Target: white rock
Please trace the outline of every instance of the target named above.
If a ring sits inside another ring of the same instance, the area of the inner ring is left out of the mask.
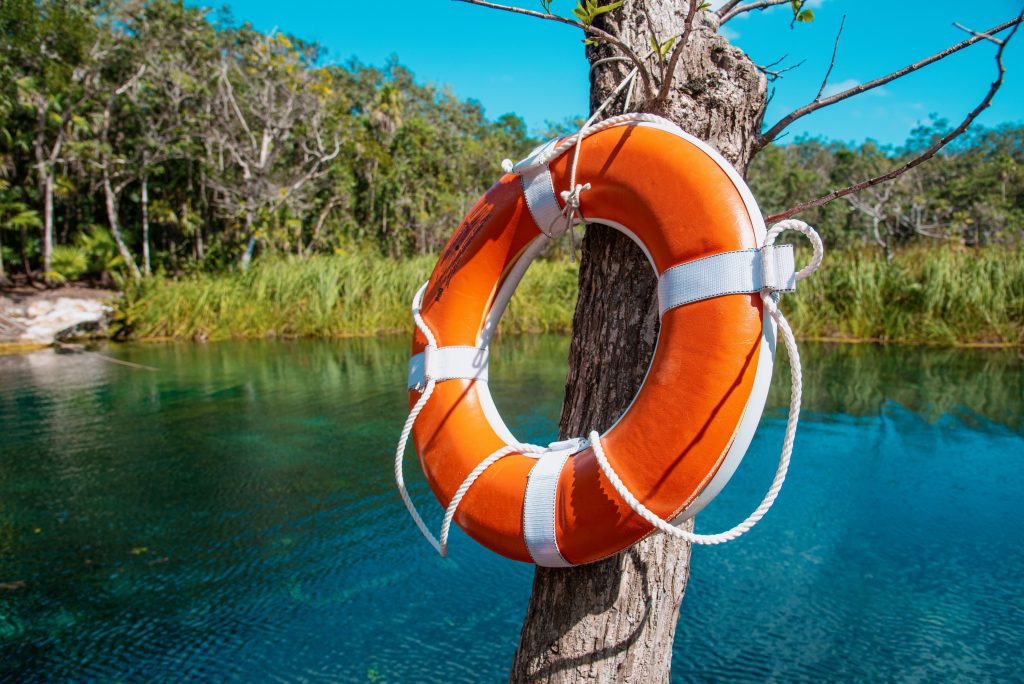
[[[30,305],[25,312],[26,328],[20,338],[24,341],[47,343],[53,342],[57,333],[77,325],[102,321],[106,315],[112,311],[110,307],[97,300],[60,297],[55,301],[37,301]]]

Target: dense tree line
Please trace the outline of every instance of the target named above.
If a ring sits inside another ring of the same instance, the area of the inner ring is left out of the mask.
[[[137,277],[159,270],[171,272],[246,267],[257,252],[305,254],[369,248],[394,257],[437,251],[470,205],[497,175],[501,158],[522,156],[534,142],[521,119],[511,114],[489,121],[479,104],[417,81],[394,60],[382,68],[324,63],[319,47],[285,34],[265,35],[228,17],[170,0],[3,0],[0,15],[0,280],[13,271],[52,281],[86,274]],[[952,150],[896,181],[809,213],[839,244],[876,243],[885,249],[917,238],[975,245],[1021,239],[1024,176],[1021,171],[1023,128],[976,131]],[[767,212],[783,208],[825,189],[864,177],[923,146],[943,128],[940,123],[917,132],[902,150],[804,140],[762,151],[751,171],[751,184]]]
[[[902,176],[802,214],[802,218],[822,228],[832,246],[841,247],[867,243],[877,245],[889,257],[893,248],[913,242],[976,246],[1019,242],[1024,236],[1024,127],[1007,125],[993,129],[973,128],[934,158]],[[916,156],[949,129],[945,121],[938,120],[914,130],[906,144],[898,148],[881,146],[869,140],[859,146],[806,138],[787,145],[774,145],[762,151],[752,164],[749,175],[750,185],[766,214],[776,213],[801,201],[876,175]]]
[[[509,115],[490,122],[477,102],[459,100],[449,92],[414,82],[412,74],[394,62],[378,70],[353,62],[343,66],[322,65],[318,47],[282,34],[266,36],[227,17],[168,0],[53,1],[5,0],[0,6],[0,223],[4,264],[42,277],[61,272],[116,269],[129,274],[248,263],[256,250],[304,254],[370,244],[394,256],[437,250],[472,201],[494,177],[502,158],[521,155],[530,147],[522,119]]]

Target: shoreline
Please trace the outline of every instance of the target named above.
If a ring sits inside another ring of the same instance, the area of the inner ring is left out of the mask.
[[[163,337],[150,337],[119,340],[103,336],[87,338],[93,341],[115,344],[134,344],[157,345],[167,344],[202,345],[224,342],[256,341],[265,342],[291,342],[303,340],[342,340],[383,338],[407,335],[409,331],[390,331],[382,333],[321,336],[277,335],[271,336],[241,336],[204,340]],[[882,347],[919,347],[933,349],[958,349],[997,350],[1024,349],[1024,345],[1007,342],[956,342],[949,344],[930,342],[901,341],[864,338],[815,336],[797,336],[797,341],[835,345],[872,345]],[[0,341],[0,356],[23,354],[61,346],[60,342],[18,342]],[[518,337],[543,334],[570,335],[569,332],[546,330],[508,333],[504,335]]]

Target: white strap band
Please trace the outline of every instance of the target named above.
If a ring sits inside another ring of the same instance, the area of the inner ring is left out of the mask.
[[[524,190],[524,195],[531,214],[541,233],[551,237],[556,237],[565,230],[565,222],[562,218],[562,208],[556,197],[549,167],[545,164],[524,167],[521,172],[521,178]]]
[[[570,456],[584,448],[589,443],[585,440],[578,438],[550,444],[547,452],[541,454],[529,474],[525,493],[523,517],[524,540],[531,557],[537,565],[548,567],[571,567],[572,563],[568,562],[561,554],[558,547],[555,523],[558,481],[563,468]]]
[[[531,557],[537,565],[548,567],[570,567],[571,563],[567,562],[560,553],[557,542],[555,521],[557,497],[557,485],[562,468],[570,455],[570,451],[544,453],[529,472],[524,502],[524,540]]]
[[[762,248],[721,253],[698,259],[667,269],[659,278],[658,290],[660,315],[670,309],[697,301],[730,294],[761,292],[765,290],[775,292],[790,292],[795,290],[796,280],[792,245],[770,245]]]
[[[489,353],[488,349],[471,346],[449,346],[437,348],[428,345],[424,351],[411,357],[409,361],[407,387],[410,389],[422,386],[428,378],[438,382],[451,379],[469,379],[484,382],[488,381],[488,367]]]

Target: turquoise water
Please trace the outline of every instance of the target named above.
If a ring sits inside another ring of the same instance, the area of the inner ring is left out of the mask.
[[[156,369],[130,368],[89,353],[0,357],[0,681],[311,681],[454,682],[502,681],[512,659],[530,587],[531,568],[489,554],[460,533],[453,538],[451,560],[438,559],[410,523],[393,488],[390,453],[404,416],[404,339],[107,347],[105,355]],[[675,647],[673,681],[1019,681],[1024,670],[1024,466],[1024,363],[1016,352],[904,349],[804,344],[807,392],[792,473],[776,506],[753,534],[721,548],[697,548]],[[499,340],[492,381],[500,409],[522,438],[540,442],[554,435],[568,341],[557,336]],[[698,530],[716,531],[738,521],[755,505],[769,481],[781,439],[788,382],[777,382],[752,450],[730,487],[697,519]],[[414,496],[436,522],[441,514],[409,461]]]

